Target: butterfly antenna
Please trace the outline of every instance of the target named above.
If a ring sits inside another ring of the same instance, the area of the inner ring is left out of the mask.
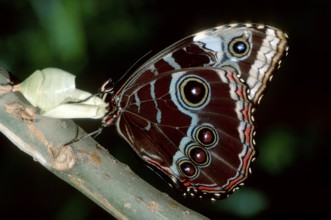
[[[132,64],[130,68],[114,83],[117,84],[130,73],[135,66],[145,58],[153,51],[151,50],[150,50]]]

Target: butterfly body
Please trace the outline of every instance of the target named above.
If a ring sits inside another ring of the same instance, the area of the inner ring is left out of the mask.
[[[120,135],[130,144],[132,148],[143,161],[155,171],[163,176],[173,186],[191,196],[205,196],[218,199],[226,196],[237,188],[247,178],[255,153],[253,138],[255,134],[253,112],[274,72],[287,50],[287,44],[286,35],[277,29],[266,26],[254,24],[232,24],[210,29],[188,37],[181,40],[157,54],[135,71],[125,84],[111,96],[110,109],[103,121],[104,126],[111,124],[115,124]]]

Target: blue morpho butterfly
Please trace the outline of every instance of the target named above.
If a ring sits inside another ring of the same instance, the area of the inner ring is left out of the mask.
[[[115,91],[111,83],[107,81],[101,88],[102,100],[95,104],[94,97],[84,100],[93,102],[97,109],[95,115],[90,117],[103,117],[101,128],[110,125],[115,124],[120,135],[126,140],[141,159],[150,167],[165,178],[175,188],[191,196],[208,197],[215,199],[223,198],[243,184],[250,172],[250,167],[256,152],[254,148],[254,111],[275,71],[279,66],[283,57],[287,52],[287,35],[275,28],[259,24],[230,24],[213,28],[182,39],[154,56],[137,69],[121,87]],[[50,106],[45,107],[28,99],[31,103],[45,110],[43,115],[62,118],[56,114]],[[74,109],[75,114],[86,114],[78,109]],[[47,100],[56,99],[47,95]],[[71,80],[65,80],[64,84]]]

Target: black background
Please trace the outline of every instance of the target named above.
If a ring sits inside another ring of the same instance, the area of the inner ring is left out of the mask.
[[[73,1],[56,0],[48,1],[0,1],[0,65],[8,69],[21,79],[25,78],[35,70],[51,66],[61,68],[77,75],[78,88],[92,92],[97,91],[102,82],[109,78],[117,79],[138,59],[148,51],[161,49],[190,34],[215,26],[233,22],[249,22],[262,23],[277,27],[286,32],[291,40],[289,54],[272,82],[257,111],[256,119],[258,125],[256,138],[259,155],[253,169],[253,174],[245,187],[226,200],[213,203],[202,200],[189,200],[181,198],[154,174],[142,166],[128,145],[117,136],[114,128],[106,129],[107,134],[101,135],[96,139],[121,161],[129,164],[138,174],[158,188],[168,193],[182,203],[212,219],[249,219],[330,218],[328,199],[331,195],[330,188],[331,178],[329,128],[331,115],[329,106],[330,88],[330,17],[331,2],[323,0],[291,2],[287,1],[221,1],[203,0],[162,1],[152,0]],[[50,173],[31,158],[20,151],[3,136],[0,141],[0,211],[3,216],[9,215],[12,219],[23,217],[37,219],[112,219],[109,215],[79,192]],[[98,127],[99,121],[79,120],[77,121],[86,131],[91,131]]]

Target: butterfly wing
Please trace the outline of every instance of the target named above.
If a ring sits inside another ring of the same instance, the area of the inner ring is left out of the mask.
[[[234,73],[223,69],[215,69],[208,67],[203,67],[171,71],[153,78],[136,87],[132,87],[124,93],[119,104],[122,110],[121,116],[117,121],[117,126],[121,135],[128,141],[137,154],[155,170],[159,171],[169,178],[174,185],[179,189],[188,191],[193,194],[199,194],[203,193],[221,197],[231,191],[247,177],[249,165],[254,155],[253,139],[254,127],[251,120],[252,104],[249,100],[246,93],[247,88]]]
[[[118,91],[115,96],[118,117],[116,123],[119,132],[135,151],[151,168],[169,179],[177,189],[182,190],[191,195],[207,195],[214,198],[220,198],[226,196],[246,179],[255,153],[253,141],[254,129],[252,118],[253,107],[258,103],[274,71],[279,66],[281,59],[287,50],[287,44],[286,35],[277,29],[261,25],[243,24],[219,26],[186,38],[165,49],[141,66]]]
[[[257,103],[265,90],[268,81],[271,80],[273,72],[279,68],[283,57],[287,54],[288,49],[287,42],[287,35],[278,29],[269,26],[258,24],[240,24],[233,24],[225,25],[210,29],[185,38],[170,46],[153,57],[140,67],[124,85],[117,91],[122,92],[127,87],[133,87],[154,76],[165,73],[169,71],[195,67],[209,66],[218,68],[222,67],[226,67],[235,72],[245,81],[249,89],[248,96],[253,103]]]

